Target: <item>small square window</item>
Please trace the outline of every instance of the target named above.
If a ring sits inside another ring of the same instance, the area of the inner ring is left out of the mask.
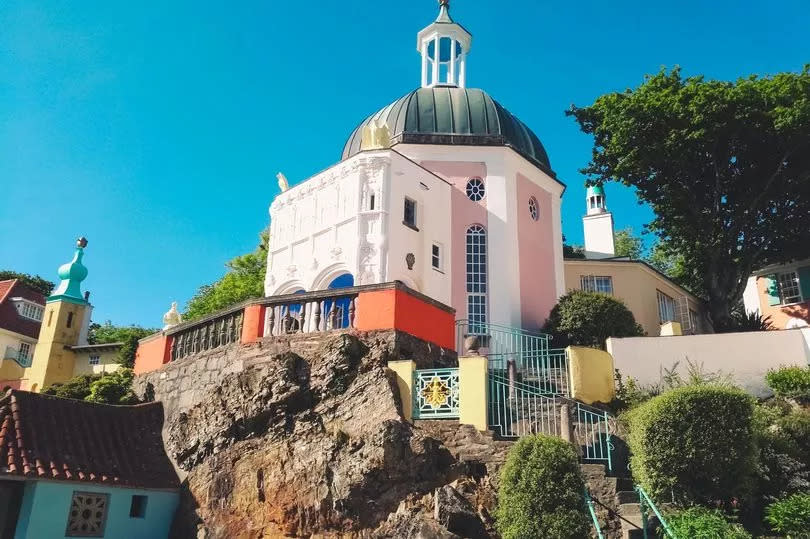
[[[404,203],[404,211],[403,224],[412,228],[416,228],[416,222],[417,218],[416,213],[416,201],[409,198],[405,198]]]
[[[442,246],[437,243],[432,243],[431,263],[433,268],[439,271],[443,270]]]
[[[146,509],[148,497],[143,495],[133,495],[131,499],[130,518],[145,518],[146,513]]]
[[[98,355],[93,355],[89,356],[89,364],[92,365],[99,365],[100,363],[100,356]]]

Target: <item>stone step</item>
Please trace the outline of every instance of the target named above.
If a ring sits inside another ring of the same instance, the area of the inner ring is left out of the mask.
[[[633,490],[619,490],[616,495],[616,499],[619,504],[639,503],[639,496],[637,492]]]

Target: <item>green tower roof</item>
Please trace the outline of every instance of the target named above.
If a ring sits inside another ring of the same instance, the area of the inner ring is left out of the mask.
[[[82,264],[82,260],[84,253],[84,248],[87,244],[87,240],[83,236],[77,240],[77,245],[73,259],[69,262],[61,266],[58,270],[58,275],[61,281],[52,294],[47,298],[47,302],[58,301],[65,301],[73,303],[83,304],[87,303],[81,291],[81,282],[88,276],[88,269]]]
[[[586,197],[588,197],[600,195],[604,197],[605,195],[604,189],[602,185],[593,185],[588,187],[586,193]]]

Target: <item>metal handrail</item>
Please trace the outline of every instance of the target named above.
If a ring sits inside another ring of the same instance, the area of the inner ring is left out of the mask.
[[[636,485],[635,488],[639,495],[644,537],[647,538],[648,534],[647,527],[647,514],[645,508],[645,503],[651,508],[661,524],[667,536],[673,539],[677,539],[675,535],[660,512],[655,504],[646,492],[640,485]]]
[[[605,539],[601,529],[594,507],[594,503],[586,486],[584,492],[585,500],[591,517],[598,539]]]

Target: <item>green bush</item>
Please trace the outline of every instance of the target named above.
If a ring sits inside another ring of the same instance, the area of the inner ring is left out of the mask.
[[[787,439],[789,443],[795,450],[794,456],[810,467],[810,413],[803,410],[795,410],[780,418],[777,423],[780,433]]]
[[[72,378],[63,383],[57,383],[53,384],[41,392],[44,394],[65,398],[79,400],[83,400],[90,395],[91,389],[91,385],[94,381],[99,379],[100,375],[80,375]]]
[[[606,294],[574,290],[561,297],[551,312],[544,328],[546,332],[558,337],[563,346],[567,344],[600,347],[604,347],[607,337],[623,337],[642,336],[644,333],[641,327],[635,320],[633,314],[622,301]]]
[[[111,373],[106,375],[93,382],[90,387],[90,393],[84,400],[90,402],[121,405],[137,404],[138,400],[131,388],[132,382],[134,375],[132,369],[122,367]]]
[[[675,537],[693,539],[697,538],[706,539],[750,539],[751,535],[742,528],[741,524],[729,522],[721,511],[695,506],[665,517]]]
[[[752,423],[753,399],[738,389],[704,385],[677,388],[656,397],[634,409],[626,416],[631,431],[628,440],[632,454],[632,468],[635,479],[654,496],[668,499],[672,493],[680,502],[703,503],[743,498],[750,493],[756,469],[756,457]]]
[[[576,453],[571,445],[556,437],[539,435],[522,437],[511,449],[501,473],[501,484],[498,494],[498,504],[496,512],[496,527],[504,539],[531,538],[579,539],[590,535],[590,522],[583,496],[584,485]]]
[[[794,366],[790,367],[784,367],[774,370],[770,370],[766,375],[766,384],[773,390],[776,395],[787,398],[810,399],[810,367],[801,367]]]
[[[783,500],[773,503],[767,508],[765,520],[772,529],[777,532],[785,535],[790,538],[806,538],[810,537],[810,493],[803,493],[801,494],[795,494]]]

